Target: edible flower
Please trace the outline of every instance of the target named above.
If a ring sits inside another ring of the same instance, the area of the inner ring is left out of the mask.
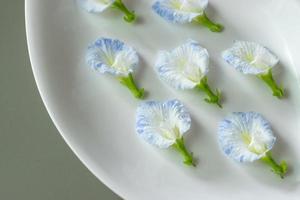
[[[274,160],[270,151],[272,148],[276,140],[269,123],[261,114],[253,112],[234,112],[221,121],[218,128],[218,133],[219,143],[224,153],[230,158],[238,162],[244,163],[259,160],[271,167],[272,171],[276,174],[283,178],[287,171],[287,164],[284,160],[279,164]]]
[[[88,47],[86,54],[86,62],[95,70],[103,74],[109,74],[118,78],[121,84],[127,87],[136,98],[140,99],[144,99],[144,89],[139,89],[136,84],[133,77],[133,73],[136,69],[138,65],[139,59],[136,51],[132,47],[128,46],[121,41],[116,39],[104,38],[99,38]]]
[[[244,74],[248,75],[248,74],[257,76],[260,79],[272,90],[274,96],[280,99],[284,96],[284,91],[282,87],[279,87],[273,77],[272,71],[273,67],[277,65],[279,61],[278,57],[272,53],[269,49],[257,43],[244,41],[235,41],[233,47],[228,49],[223,52],[222,56],[226,62],[233,66],[236,70]]]
[[[124,13],[124,15],[123,19],[127,22],[129,22],[129,23],[134,21],[136,17],[134,11],[129,11],[128,9],[122,1],[123,0],[77,0],[82,7],[86,10],[91,13],[100,13],[108,9],[109,8],[117,9]]]
[[[136,131],[139,136],[148,143],[155,146],[159,148],[166,149],[170,147],[174,148],[177,151],[183,156],[184,163],[189,166],[195,166],[195,163],[192,154],[186,149],[183,136],[190,128],[191,124],[191,119],[189,114],[187,110],[181,102],[177,100],[169,100],[164,102],[154,101],[148,101],[143,103],[137,108],[136,123]]]
[[[209,28],[210,31],[215,32],[220,32],[223,30],[223,26],[220,24],[215,23],[210,20],[207,16],[205,12],[206,7],[207,8],[208,4],[208,0],[158,0],[153,4],[152,8],[157,14],[169,22],[181,24],[194,22],[195,23],[202,25],[208,28]]]
[[[208,103],[218,105],[221,109],[222,107],[220,103],[221,94],[219,90],[216,90],[216,93],[213,92],[208,84],[207,74],[209,70],[209,55],[206,49],[200,46],[200,44],[192,40],[188,40],[188,42],[180,46],[169,52],[167,51],[160,51],[155,66],[155,68],[160,78],[174,88],[182,90],[189,89],[197,89],[205,92],[207,96],[204,100]]]

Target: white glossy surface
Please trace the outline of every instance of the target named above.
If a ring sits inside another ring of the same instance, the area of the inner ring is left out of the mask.
[[[139,14],[140,20],[132,26],[122,21],[122,17],[118,12],[110,11],[98,16],[87,13],[70,0],[26,0],[26,21],[29,50],[34,73],[39,90],[51,117],[62,135],[77,155],[93,173],[117,193],[126,199],[202,199],[217,200],[222,198],[234,200],[273,199],[282,199],[297,200],[300,195],[300,165],[299,158],[300,95],[299,87],[300,61],[299,57],[300,45],[300,2],[295,0],[225,0],[211,0],[207,13],[213,19],[224,24],[226,28],[224,32],[219,34],[210,32],[206,29],[192,25],[177,25],[169,24],[150,10],[151,0],[125,0],[126,4]],[[118,38],[133,46],[141,55],[141,69],[138,74],[138,82],[150,92],[148,99],[156,99],[160,100],[177,98],[185,103],[192,115],[192,128],[186,139],[187,145],[199,160],[198,168],[189,168],[181,164],[181,159],[175,152],[155,149],[137,137],[134,128],[135,112],[138,102],[116,81],[111,78],[98,75],[84,63],[84,53],[88,44],[100,36],[106,36]],[[284,180],[280,180],[261,164],[243,165],[234,163],[222,154],[217,143],[217,123],[228,113],[234,111],[252,111],[261,112],[271,123],[278,140],[274,148],[274,154],[277,160],[286,159],[291,166],[291,172]],[[202,94],[194,92],[176,91],[159,81],[153,67],[157,50],[162,49],[171,49],[184,42],[188,37],[200,42],[211,54],[211,70],[208,75],[209,81],[213,88],[220,88],[224,95],[224,110],[204,103]],[[241,75],[225,63],[220,56],[221,51],[229,47],[234,39],[256,41],[270,48],[281,60],[280,64],[274,71],[275,78],[287,88],[288,98],[280,101],[271,96],[271,92],[254,77]]]

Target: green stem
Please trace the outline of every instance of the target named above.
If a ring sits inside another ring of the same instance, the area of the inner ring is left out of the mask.
[[[126,77],[120,77],[119,79],[121,84],[128,88],[135,97],[139,99],[143,99],[144,97],[144,90],[143,88],[141,89],[138,88],[133,78],[132,73],[128,73],[130,74]]]
[[[210,20],[207,16],[205,12],[202,13],[204,14],[199,16],[195,18],[194,17],[194,21],[208,28],[209,29],[211,30],[209,31],[216,32],[220,32],[222,31],[224,27],[220,24],[215,23]]]
[[[203,77],[205,78],[202,78],[201,82],[196,86],[196,88],[201,90],[205,92],[206,93],[208,97],[204,99],[207,103],[211,104],[215,104],[219,106],[221,109],[222,107],[222,105],[220,103],[221,94],[219,90],[217,88],[216,93],[216,94],[213,93],[209,86],[207,82],[207,77]]]
[[[276,83],[274,79],[272,74],[272,70],[270,69],[269,68],[268,73],[260,75],[257,76],[262,80],[269,86],[273,93],[273,96],[275,96],[280,99],[281,98],[284,96],[284,92],[283,88],[279,87]]]
[[[118,9],[124,13],[124,15],[123,19],[127,22],[129,22],[129,23],[134,21],[136,17],[134,11],[129,11],[127,7],[126,7],[122,1],[123,0],[115,0],[115,1],[112,5],[111,7],[113,8],[117,8]]]
[[[191,152],[190,154],[187,150],[185,146],[183,137],[179,138],[181,139],[177,139],[175,144],[173,144],[173,146],[175,149],[176,150],[183,156],[184,160],[184,164],[188,165],[189,166],[194,166],[195,168],[196,164],[194,162],[193,156]]]
[[[278,175],[282,178],[284,178],[285,173],[286,175],[287,169],[287,163],[284,161],[283,161],[279,164],[277,164],[275,160],[272,157],[271,153],[269,152],[267,152],[265,156],[261,158],[261,162],[262,161],[266,164],[271,167],[273,172]]]

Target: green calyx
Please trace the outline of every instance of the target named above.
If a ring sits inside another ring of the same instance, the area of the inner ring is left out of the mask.
[[[193,158],[193,154],[187,151],[186,147],[185,146],[183,137],[179,138],[181,139],[176,139],[176,142],[171,146],[175,148],[174,149],[182,155],[184,160],[183,163],[189,166],[193,166],[195,167],[196,165]]]
[[[278,175],[283,179],[285,175],[286,174],[288,169],[288,165],[287,165],[286,161],[283,161],[279,164],[277,164],[275,160],[272,157],[271,153],[269,152],[267,152],[265,156],[260,159],[262,161],[269,166],[270,166],[273,172]]]
[[[123,0],[115,0],[115,2],[110,6],[113,8],[114,8],[118,9],[124,13],[124,17],[123,18],[126,22],[130,23],[134,21],[136,19],[136,15],[135,15],[134,11],[129,11],[127,7],[126,7],[122,1]]]
[[[270,68],[267,73],[259,75],[258,74],[258,78],[259,78],[266,84],[267,84],[272,91],[273,92],[273,96],[277,97],[279,99],[283,98],[284,94],[284,90],[283,88],[278,86],[273,77],[272,71]]]
[[[220,108],[222,108],[222,106],[220,102],[221,96],[221,92],[217,89],[216,88],[216,93],[213,93],[208,84],[208,81],[206,75],[197,86],[196,84],[196,88],[203,91],[207,94],[207,97],[204,99],[207,103],[211,104],[215,104]]]
[[[203,12],[203,15],[201,15],[193,19],[193,21],[206,27],[211,31],[214,32],[221,32],[224,28],[221,24],[215,23],[210,20],[207,16],[205,12]]]
[[[133,77],[132,73],[128,73],[130,74],[126,77],[120,77],[119,79],[120,83],[129,89],[134,96],[135,97],[138,99],[143,99],[145,94],[144,88],[140,89],[137,86],[133,78]]]

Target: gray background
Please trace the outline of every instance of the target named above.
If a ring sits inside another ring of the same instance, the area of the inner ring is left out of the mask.
[[[25,200],[89,200],[94,199],[117,200],[121,199],[108,189],[89,172],[71,151],[57,131],[49,117],[43,105],[36,86],[31,69],[28,54],[26,42],[24,15],[24,0],[0,0],[1,4],[0,11],[0,96],[0,200],[16,200],[20,199]]]

